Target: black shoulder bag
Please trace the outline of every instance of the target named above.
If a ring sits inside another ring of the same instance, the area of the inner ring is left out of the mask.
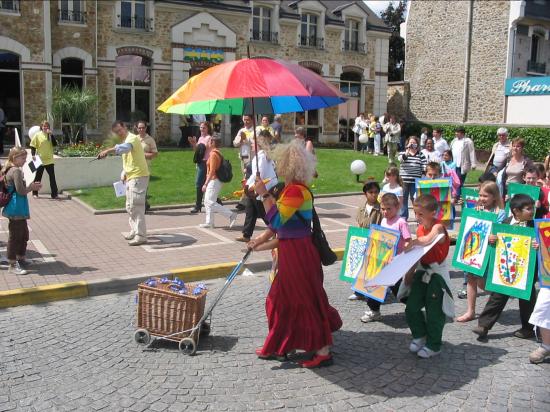
[[[321,227],[320,221],[314,206],[312,205],[312,241],[319,253],[322,265],[327,266],[331,265],[336,262],[337,256],[331,248]],[[303,223],[307,225],[305,218],[297,211],[296,213],[298,217]],[[313,195],[310,190],[312,197],[312,202],[313,204]]]

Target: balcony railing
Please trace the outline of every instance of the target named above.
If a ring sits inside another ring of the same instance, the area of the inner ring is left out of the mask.
[[[527,64],[527,72],[532,73],[534,73],[544,75],[546,72],[546,63],[541,63],[534,61],[529,60]]]
[[[278,32],[262,31],[251,30],[251,38],[250,36],[251,41],[258,41],[269,42],[275,44],[279,43],[278,42]]]
[[[18,0],[0,0],[0,11],[4,12],[8,12],[19,13],[20,11],[20,1]]]
[[[323,38],[319,38],[315,36],[307,36],[305,37],[300,37],[300,46],[307,47],[311,47],[319,49],[324,49],[324,40]]]
[[[86,22],[86,12],[72,11],[65,9],[59,9],[59,21],[61,22],[65,22],[81,24],[85,24]]]
[[[348,41],[346,40],[343,45],[343,49],[347,51],[364,52],[365,52],[365,44],[352,41]]]
[[[153,30],[153,18],[148,18],[140,16],[136,16],[118,15],[118,28],[131,29],[149,32]]]

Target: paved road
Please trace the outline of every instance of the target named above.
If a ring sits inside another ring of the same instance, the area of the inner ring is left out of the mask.
[[[285,408],[304,410],[408,410],[522,410],[550,411],[550,364],[530,365],[527,354],[536,347],[536,343],[511,337],[519,321],[517,302],[512,301],[486,343],[478,342],[470,331],[472,325],[450,324],[445,329],[443,355],[431,360],[420,360],[408,352],[409,335],[401,304],[392,303],[383,307],[384,321],[366,325],[358,321],[366,304],[348,301],[349,288],[337,279],[338,263],[327,272],[325,281],[329,298],[344,318],[344,328],[335,334],[335,366],[318,370],[303,370],[294,364],[263,361],[256,358],[253,350],[262,344],[266,331],[263,303],[267,285],[265,276],[238,277],[215,309],[211,336],[201,341],[197,355],[193,357],[182,355],[174,344],[163,344],[157,351],[145,351],[133,342],[135,303],[135,293],[130,293],[0,310],[0,410],[37,411],[43,410],[168,411],[191,410],[271,410]],[[222,282],[210,282],[212,299]],[[458,310],[464,310],[464,301],[457,301]],[[458,275],[453,281],[457,289],[460,282]],[[480,307],[486,302],[486,296],[479,300]]]

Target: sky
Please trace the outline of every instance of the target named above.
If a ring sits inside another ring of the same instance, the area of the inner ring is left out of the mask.
[[[378,15],[380,15],[380,12],[386,9],[389,3],[394,3],[395,6],[397,2],[398,4],[398,1],[393,1],[373,0],[364,0],[364,1],[368,6],[371,10],[372,10]]]

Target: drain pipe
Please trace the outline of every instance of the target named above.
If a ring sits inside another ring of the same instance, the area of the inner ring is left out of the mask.
[[[468,109],[469,91],[470,69],[471,49],[472,27],[473,4],[473,0],[469,0],[468,8],[467,23],[466,47],[466,51],[464,73],[464,79],[463,102],[463,111],[462,122],[465,123],[468,118]]]

